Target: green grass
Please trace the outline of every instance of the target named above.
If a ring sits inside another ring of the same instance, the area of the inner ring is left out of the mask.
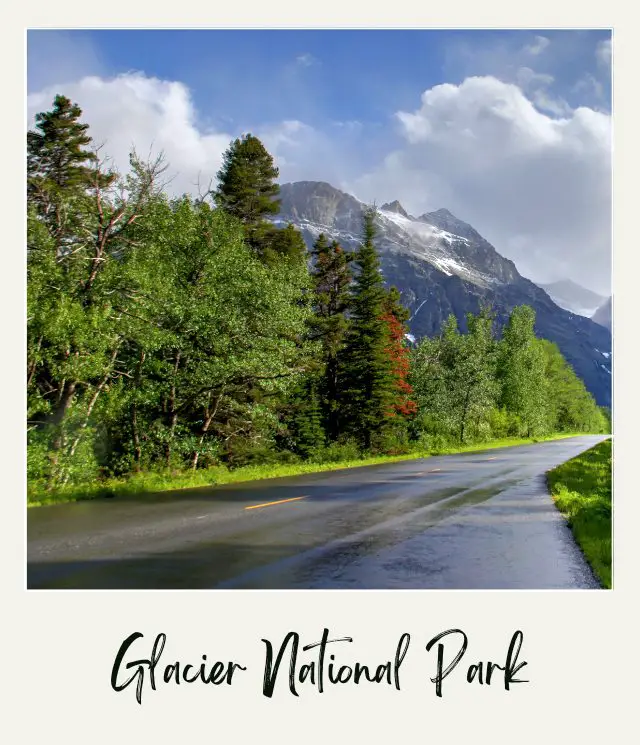
[[[575,458],[549,472],[547,478],[551,493],[559,510],[567,519],[577,542],[604,588],[611,588],[611,552],[612,534],[611,511],[611,468],[612,446],[611,440],[606,440]]]
[[[400,455],[381,455],[326,463],[302,462],[291,464],[276,464],[247,466],[231,470],[223,466],[178,473],[166,471],[144,472],[121,478],[113,478],[85,484],[67,486],[55,492],[49,492],[32,484],[28,486],[27,506],[32,507],[97,498],[160,492],[219,485],[358,467],[430,457],[435,455],[482,451],[489,449],[529,444],[542,441],[560,439],[576,435],[564,433],[541,438],[509,438],[468,445],[442,448],[428,451],[416,451]]]

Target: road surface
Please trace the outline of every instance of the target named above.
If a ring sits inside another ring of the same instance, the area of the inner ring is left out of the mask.
[[[605,439],[600,436],[585,436],[538,444],[407,461],[314,474],[149,495],[96,500],[28,509],[28,588],[300,588],[406,588],[481,589],[598,588],[598,584],[547,491],[543,473]]]

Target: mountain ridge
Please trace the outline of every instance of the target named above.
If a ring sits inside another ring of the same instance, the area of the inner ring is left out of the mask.
[[[606,301],[606,297],[599,294],[582,286],[570,279],[567,278],[550,283],[539,283],[539,286],[547,292],[557,305],[576,314],[591,318],[600,306]]]
[[[451,312],[455,315],[462,329],[466,330],[466,312],[476,313],[482,304],[489,303],[494,309],[497,327],[502,328],[515,305],[530,304],[536,312],[536,330],[538,335],[555,343],[600,404],[609,406],[611,401],[611,336],[608,330],[589,319],[563,309],[540,287],[521,275],[512,261],[504,257],[470,225],[456,217],[445,207],[416,218],[409,216],[397,200],[378,209],[376,242],[386,283],[397,287],[404,303],[411,313],[410,334],[417,339],[439,333],[443,322]],[[283,184],[280,190],[280,214],[273,220],[277,224],[293,223],[301,232],[310,249],[320,233],[339,241],[346,250],[356,250],[360,240],[363,212],[368,205],[324,182],[303,181]]]

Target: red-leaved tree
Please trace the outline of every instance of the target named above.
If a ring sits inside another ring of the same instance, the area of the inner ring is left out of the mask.
[[[406,323],[410,314],[400,302],[400,295],[396,288],[392,287],[389,292],[384,304],[382,319],[387,324],[388,332],[388,340],[385,351],[389,358],[393,392],[391,400],[391,405],[387,412],[388,417],[402,416],[407,417],[414,415],[417,411],[417,403],[412,399],[413,389],[407,380],[410,366],[409,357],[409,351],[406,344],[405,335],[407,330]]]

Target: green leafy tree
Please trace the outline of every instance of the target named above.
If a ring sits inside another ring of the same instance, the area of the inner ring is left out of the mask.
[[[539,340],[540,347],[544,355],[546,367],[545,374],[548,384],[548,395],[547,406],[549,422],[549,428],[554,431],[572,431],[598,432],[606,430],[606,423],[599,408],[592,396],[564,358],[555,344],[546,340]]]
[[[467,314],[468,334],[459,333],[455,316],[450,315],[444,324],[439,338],[422,340],[412,357],[413,368],[410,380],[414,387],[419,409],[418,419],[426,431],[441,438],[445,441],[454,440],[461,443],[470,439],[486,438],[490,434],[489,419],[497,398],[498,386],[496,379],[496,344],[492,333],[493,318],[488,309],[482,309],[479,315]]]
[[[136,238],[146,246],[129,266],[139,283],[136,291],[140,299],[137,315],[144,318],[150,331],[137,342],[136,358],[145,362],[138,389],[137,426],[131,420],[132,444],[147,437],[147,462],[197,467],[204,454],[207,460],[229,457],[237,443],[263,444],[271,439],[277,424],[275,412],[277,401],[295,388],[306,368],[305,329],[309,312],[308,303],[300,301],[308,287],[307,267],[280,265],[267,268],[246,245],[241,223],[224,213],[185,197],[180,200],[158,202],[150,219],[140,226]]]
[[[76,450],[88,433],[90,416],[99,398],[120,372],[117,362],[125,327],[122,311],[113,302],[127,294],[121,280],[128,249],[130,228],[156,194],[156,180],[162,169],[161,161],[145,165],[132,155],[132,171],[126,181],[103,169],[87,146],[91,142],[85,125],[79,123],[80,109],[59,95],[52,110],[36,116],[37,129],[28,133],[28,211],[27,256],[28,301],[27,384],[30,440],[49,453],[49,466],[39,473],[52,487],[69,479]]]
[[[500,347],[499,372],[501,387],[501,404],[518,417],[521,423],[520,433],[529,436],[542,433],[548,428],[548,408],[549,384],[546,374],[546,363],[544,351],[539,344],[534,331],[535,313],[531,307],[525,305],[514,308],[504,329]]]

